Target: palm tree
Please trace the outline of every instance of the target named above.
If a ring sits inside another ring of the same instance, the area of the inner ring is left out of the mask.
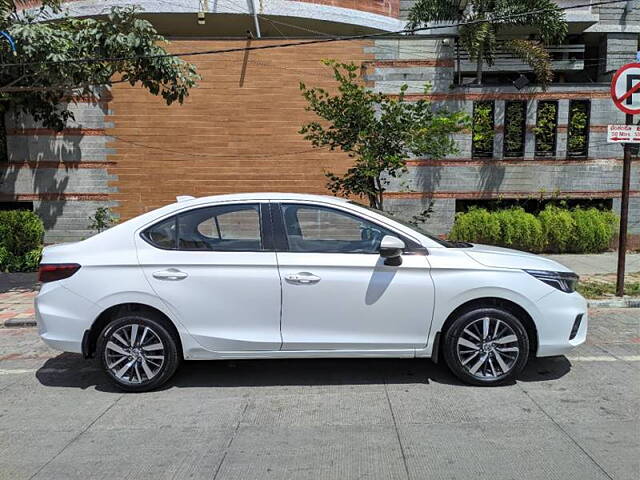
[[[550,56],[545,46],[562,42],[567,34],[568,27],[563,11],[551,0],[417,0],[411,9],[409,16],[409,28],[417,28],[433,22],[467,23],[458,28],[460,45],[467,50],[471,59],[477,62],[477,70],[476,83],[481,84],[484,63],[490,66],[494,64],[496,51],[499,46],[509,51],[532,67],[540,83],[544,86],[551,82],[553,75]],[[512,35],[519,27],[534,28],[536,39],[505,39],[499,42],[499,36],[507,31]]]

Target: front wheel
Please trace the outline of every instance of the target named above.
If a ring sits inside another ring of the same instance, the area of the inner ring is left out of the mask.
[[[122,390],[133,392],[149,391],[165,383],[173,374],[177,368],[179,361],[176,340],[164,325],[162,321],[150,315],[135,312],[126,314],[115,319],[107,325],[100,335],[97,348],[103,368],[112,381]]]
[[[464,313],[454,321],[444,337],[444,355],[446,363],[454,374],[464,382],[476,385],[498,385],[511,381],[522,371],[528,359],[529,351],[529,340],[524,326],[512,313],[498,308],[482,308]]]

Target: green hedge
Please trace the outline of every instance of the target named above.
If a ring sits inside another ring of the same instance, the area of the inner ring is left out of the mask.
[[[20,210],[0,211],[0,271],[16,272],[33,271],[37,269],[41,257],[44,227],[40,218],[32,212]]]
[[[480,208],[474,208],[465,213],[458,213],[449,237],[452,240],[496,245],[534,252],[579,253],[593,253],[605,251],[609,246],[617,227],[617,218],[612,212],[599,210],[595,208],[582,209],[578,207],[570,210],[549,205],[536,216],[526,212],[521,208],[517,207],[490,212]]]

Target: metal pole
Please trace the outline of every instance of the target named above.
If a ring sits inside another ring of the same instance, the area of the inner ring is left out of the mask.
[[[256,7],[255,2],[255,0],[251,0],[251,5],[254,22],[254,26],[256,31],[256,38],[260,39],[261,38],[261,34],[258,16]]]
[[[629,193],[630,187],[631,162],[632,150],[632,144],[625,142],[624,147],[623,172],[622,185],[620,223],[619,236],[618,259],[617,272],[616,295],[622,297],[624,294],[624,284],[625,266],[627,242],[628,216]],[[633,115],[626,113],[626,125],[633,125]]]

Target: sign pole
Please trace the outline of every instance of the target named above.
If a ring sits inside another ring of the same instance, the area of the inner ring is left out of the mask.
[[[621,209],[619,235],[618,260],[617,271],[616,296],[624,297],[625,265],[627,244],[628,212],[631,166],[632,148],[632,143],[625,143],[624,146],[623,172],[621,198]],[[626,113],[626,125],[633,125],[633,115]]]

